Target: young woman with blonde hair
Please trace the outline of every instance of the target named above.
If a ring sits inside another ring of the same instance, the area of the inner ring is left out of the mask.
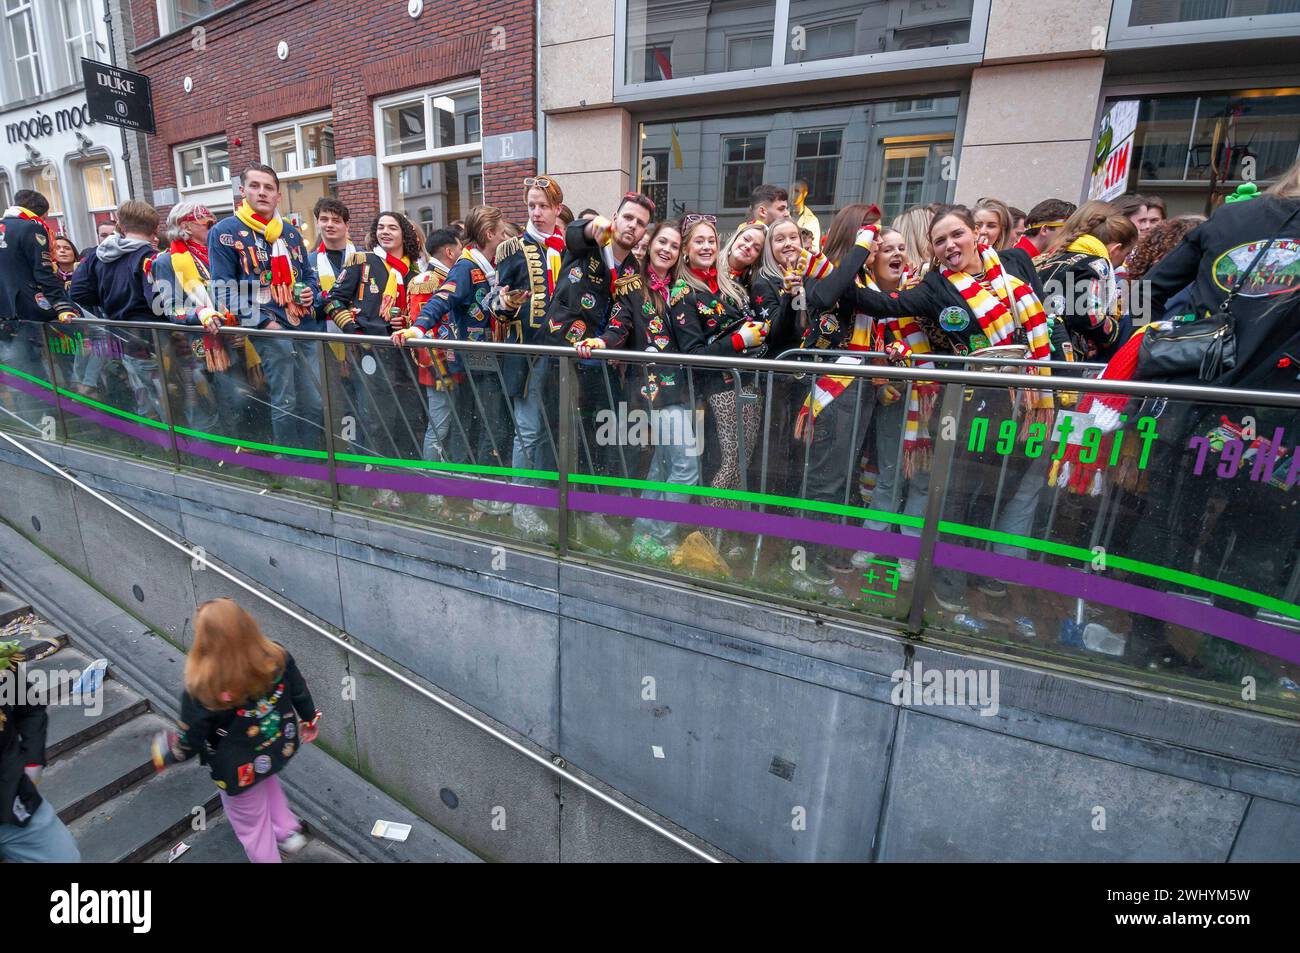
[[[221,597],[199,605],[194,618],[194,640],[186,660],[179,732],[169,730],[154,737],[153,762],[158,771],[197,755],[217,785],[224,810],[251,863],[280,863],[280,853],[294,854],[306,844],[299,823],[290,810],[277,776],[301,745],[315,740],[321,715],[291,654],[282,646],[265,638],[253,616],[232,600]]]

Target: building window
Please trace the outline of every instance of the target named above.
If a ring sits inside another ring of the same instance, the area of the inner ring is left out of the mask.
[[[174,150],[178,169],[178,186],[181,193],[220,186],[229,187],[230,174],[229,165],[229,154],[225,137],[205,142],[179,147]]]
[[[375,104],[375,119],[381,166],[381,206],[400,211],[427,230],[465,217],[471,207],[483,203],[483,182],[480,91],[478,85],[461,84],[387,98]]]
[[[833,22],[809,25],[795,23],[791,31],[787,62],[798,63],[852,56],[861,51],[856,49],[855,40],[857,30],[855,18]]]
[[[56,233],[66,234],[64,219],[64,205],[58,168],[52,161],[39,166],[29,166],[22,170],[21,177],[23,188],[34,190],[43,195],[49,203],[49,210],[45,217],[52,225]]]
[[[880,188],[882,220],[889,221],[910,207],[939,200],[946,190],[942,179],[943,158],[953,155],[953,142],[952,138],[928,137],[926,141],[887,142],[885,146],[881,184]]]
[[[102,156],[81,165],[80,171],[86,204],[86,210],[90,221],[91,235],[103,223],[113,221],[118,204],[111,160],[106,156]]]
[[[1300,4],[1293,0],[1132,0],[1128,21],[1130,26],[1219,20],[1243,17],[1252,17],[1300,13]],[[1255,24],[1261,28],[1265,24]]]
[[[652,0],[627,0],[627,20],[620,26],[626,43],[626,83],[645,83],[773,66],[773,37],[776,15],[776,0],[749,2],[730,0],[708,3],[670,4]]]
[[[44,91],[41,73],[36,33],[31,0],[3,0],[5,24],[17,79],[18,99],[24,99],[41,95]]]
[[[668,175],[670,151],[666,149],[643,150],[641,157],[639,191],[648,196],[655,203],[656,211],[654,217],[656,221],[665,220],[668,212]]]
[[[97,27],[93,0],[60,0],[64,36],[68,52],[68,62],[73,78],[80,75],[80,58],[98,59],[97,40]]]
[[[723,197],[722,206],[728,209],[749,208],[750,196],[754,188],[763,183],[766,157],[766,136],[746,136],[723,139],[722,189]]]
[[[0,205],[7,209],[12,206],[12,192],[10,180],[7,173],[0,171]]]
[[[215,12],[216,7],[214,0],[158,0],[160,31],[164,34],[181,29]]]
[[[331,113],[323,113],[266,127],[260,132],[262,161],[277,171],[281,181],[281,214],[299,228],[309,245],[316,244],[315,223],[311,212],[319,198],[337,196],[333,126]]]
[[[838,172],[843,136],[843,129],[798,132],[796,138],[794,179],[806,181],[810,189],[804,205],[808,206],[834,208]]]

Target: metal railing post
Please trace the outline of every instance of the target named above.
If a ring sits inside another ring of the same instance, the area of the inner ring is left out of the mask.
[[[41,336],[42,348],[50,374],[51,394],[54,403],[59,430],[63,436],[62,442],[66,443],[68,439],[68,432],[62,404],[62,398],[59,392],[59,384],[55,364],[53,360],[49,337],[51,330],[47,325],[41,325]]]
[[[939,417],[940,438],[935,447],[925,518],[921,534],[907,629],[912,634],[918,634],[923,626],[923,613],[934,575],[934,553],[949,482],[956,454],[965,387],[960,384],[950,383],[945,385],[944,395]],[[945,423],[951,417],[953,439],[943,439]]]
[[[558,556],[563,557],[568,554],[569,520],[568,497],[568,477],[573,446],[574,407],[573,368],[571,359],[567,356],[559,358],[559,425],[557,461],[558,482],[557,531]]]
[[[154,352],[158,377],[156,383],[160,392],[161,401],[168,429],[169,439],[172,451],[174,466],[180,467],[179,452],[175,427],[175,420],[171,404],[167,379],[167,375],[159,331],[155,329],[151,332],[154,346]]]
[[[333,407],[332,384],[329,374],[328,357],[330,350],[329,345],[323,342],[318,342],[319,366],[325,429],[325,446],[332,507],[338,508],[340,500],[340,492],[336,474],[336,450],[334,430],[335,417]]]

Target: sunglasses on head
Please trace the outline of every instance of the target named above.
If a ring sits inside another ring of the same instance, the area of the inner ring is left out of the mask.
[[[717,216],[712,214],[702,213],[688,213],[682,217],[682,224],[683,230],[688,229],[701,222],[708,223],[716,229],[717,223]]]
[[[524,183],[527,188],[537,188],[545,190],[551,188],[553,184],[552,180],[545,176],[524,178]]]

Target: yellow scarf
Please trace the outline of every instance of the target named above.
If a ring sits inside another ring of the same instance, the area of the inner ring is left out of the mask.
[[[263,236],[269,244],[273,244],[280,239],[284,225],[282,218],[278,213],[268,221],[261,218],[245,199],[235,212],[237,218],[256,233]]]
[[[1084,234],[1070,243],[1067,248],[1068,252],[1082,253],[1098,257],[1109,262],[1109,253],[1106,247],[1101,241],[1091,234]]]

